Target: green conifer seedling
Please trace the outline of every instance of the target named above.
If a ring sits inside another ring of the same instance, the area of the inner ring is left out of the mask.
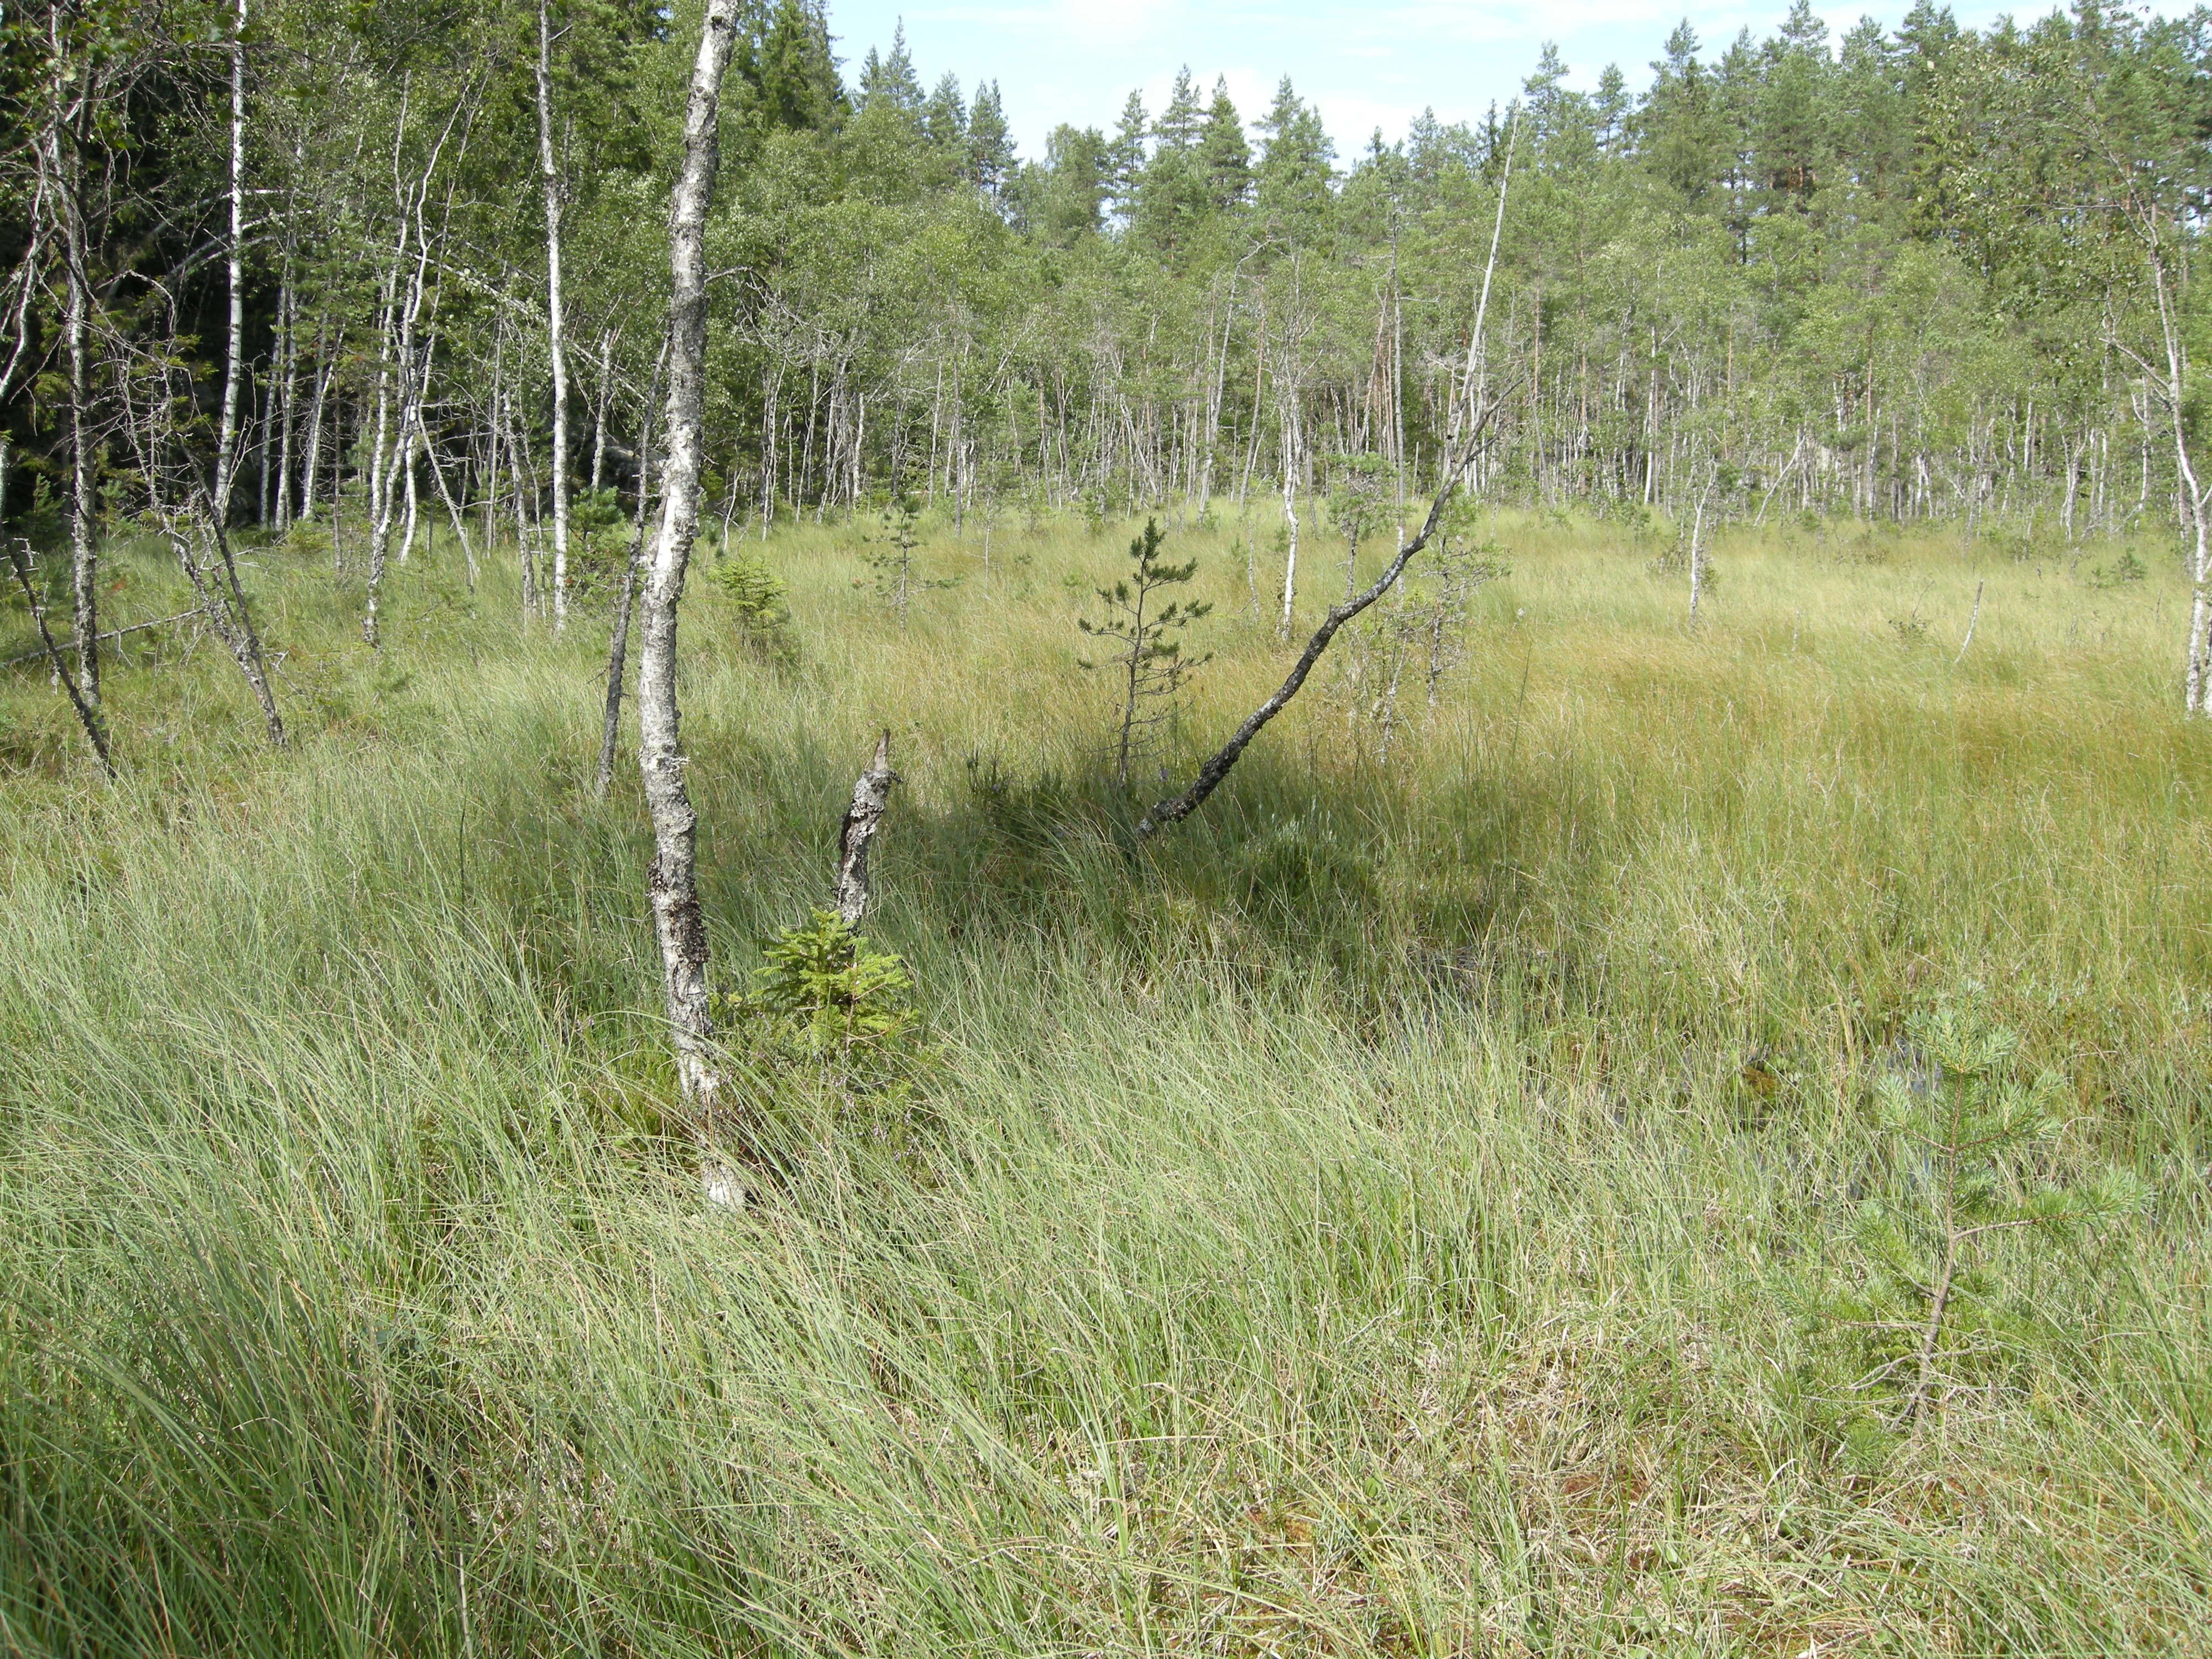
[[[1117,785],[1127,787],[1133,750],[1142,731],[1172,711],[1168,706],[1151,716],[1143,712],[1149,703],[1171,701],[1190,672],[1208,659],[1184,657],[1178,635],[1188,624],[1210,613],[1211,603],[1173,600],[1160,605],[1158,597],[1163,590],[1189,583],[1198,566],[1195,558],[1174,565],[1159,557],[1166,537],[1155,520],[1148,519],[1143,532],[1130,544],[1133,574],[1095,591],[1109,609],[1103,622],[1079,617],[1078,627],[1085,635],[1115,642],[1111,654],[1099,659],[1078,659],[1085,669],[1112,667],[1121,684],[1121,698],[1117,717],[1115,772]]]

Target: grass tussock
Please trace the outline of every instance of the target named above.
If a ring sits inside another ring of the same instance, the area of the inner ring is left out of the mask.
[[[353,576],[279,548],[248,568],[298,745],[272,757],[213,641],[143,639],[106,680],[122,781],[105,785],[35,665],[0,692],[0,1650],[27,1654],[2201,1653],[2211,1621],[2212,1168],[2212,746],[2176,712],[2182,585],[2158,549],[2142,580],[2104,580],[2118,557],[1801,525],[1723,538],[1696,631],[1682,580],[1615,526],[1501,514],[1488,524],[1513,574],[1483,587],[1434,709],[1409,680],[1381,759],[1382,629],[1347,646],[1185,830],[1139,850],[1133,813],[1280,676],[1271,531],[1228,520],[1170,533],[1215,609],[1192,643],[1214,653],[1124,794],[1106,784],[1110,708],[1073,623],[1128,538],[1052,523],[931,527],[903,628],[869,586],[860,524],[782,528],[750,549],[784,592],[763,611],[750,579],[694,586],[683,687],[718,965],[737,991],[765,939],[821,902],[838,810],[880,726],[904,780],[879,849],[876,938],[911,965],[926,1034],[895,1106],[746,1062],[757,1202],[739,1214],[703,1206],[659,1038],[635,784],[592,803],[600,623],[524,626],[504,574],[471,593],[442,554],[396,572],[380,657],[357,645]],[[1992,1236],[1933,1407],[1915,1419],[1821,1320],[1817,1291],[1872,1272],[1856,1218],[1925,1201],[1929,1172],[1883,1130],[1879,1098],[1923,1076],[1911,1018],[1941,1000],[2017,1033],[2020,1075],[2056,1073],[2066,1109],[2031,1153],[2038,1181],[2129,1171],[2150,1201],[2080,1237]],[[180,609],[155,556],[115,552],[131,615]],[[1344,580],[1318,533],[1304,554],[1310,612]]]

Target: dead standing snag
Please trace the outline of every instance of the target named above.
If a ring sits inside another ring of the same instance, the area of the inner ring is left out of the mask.
[[[870,898],[866,854],[887,806],[891,787],[900,780],[889,763],[889,732],[887,729],[879,738],[872,766],[856,780],[851,804],[840,826],[838,867],[834,897],[839,915],[848,927],[857,926],[866,910]]]

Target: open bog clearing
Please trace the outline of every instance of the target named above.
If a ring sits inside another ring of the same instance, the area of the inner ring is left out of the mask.
[[[723,1078],[715,1128],[747,1201],[708,1203],[664,1034],[633,739],[597,800],[605,593],[562,635],[517,617],[513,557],[490,557],[474,592],[446,543],[386,573],[382,651],[360,642],[358,568],[332,574],[326,544],[240,547],[293,746],[266,752],[246,683],[188,623],[122,641],[105,678],[112,784],[39,663],[8,671],[0,850],[0,1648],[38,1653],[2050,1654],[2203,1652],[2212,1621],[2212,748],[2179,706],[2184,581],[2166,541],[1889,531],[1775,513],[1721,533],[1694,629],[1675,536],[1579,514],[1471,512],[1455,535],[1491,566],[1452,601],[1422,572],[1354,623],[1200,815],[1150,839],[1131,828],[1280,678],[1279,514],[1162,514],[1165,559],[1197,559],[1188,676],[1114,784],[1115,686],[1085,635],[1142,523],[1044,517],[919,520],[902,626],[884,591],[880,514],[702,541],[683,611],[682,701]],[[785,993],[811,966],[787,932],[828,901],[841,811],[884,728],[899,778],[871,858],[875,902],[836,1001]],[[131,620],[191,605],[167,548],[119,541],[105,556]],[[1346,548],[1308,521],[1306,593],[1335,594]]]

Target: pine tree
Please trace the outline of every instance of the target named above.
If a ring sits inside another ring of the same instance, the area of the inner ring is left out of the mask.
[[[1025,222],[1054,245],[1066,246],[1103,228],[1105,208],[1110,191],[1108,142],[1097,130],[1061,125],[1048,137],[1043,164],[1024,167],[1018,177],[1019,213]]]
[[[1002,203],[1016,173],[1015,147],[1006,118],[997,82],[980,82],[968,123],[968,176],[994,203]]]
[[[968,117],[957,78],[949,71],[942,76],[921,110],[922,130],[927,141],[941,153],[960,158],[961,171],[967,172],[969,128]]]
[[[902,21],[895,27],[894,40],[888,58],[879,58],[876,49],[872,46],[865,60],[860,82],[861,108],[886,108],[904,114],[919,116],[925,100],[904,37]]]
[[[1115,216],[1125,224],[1133,222],[1137,212],[1146,158],[1150,123],[1139,91],[1133,90],[1127,99],[1114,136],[1105,153],[1107,188]]]
[[[1228,213],[1246,204],[1251,191],[1251,153],[1240,116],[1231,98],[1224,77],[1218,79],[1198,141],[1199,154],[1212,203],[1218,210]]]
[[[1121,682],[1115,744],[1116,784],[1127,787],[1133,747],[1144,731],[1172,711],[1146,714],[1147,703],[1172,699],[1189,674],[1208,659],[1183,657],[1178,635],[1186,626],[1210,613],[1211,603],[1172,600],[1154,609],[1162,590],[1188,584],[1198,568],[1195,557],[1179,565],[1164,562],[1159,556],[1166,535],[1149,518],[1144,530],[1130,544],[1129,556],[1135,564],[1131,576],[1095,591],[1109,610],[1106,621],[1079,618],[1078,628],[1087,636],[1112,641],[1120,647],[1102,660],[1078,659],[1085,669],[1111,667]]]
[[[843,112],[845,99],[832,53],[826,21],[817,0],[779,0],[756,40],[748,43],[738,68],[744,76],[757,118],[770,128],[793,131],[828,131],[836,125]]]
[[[1262,152],[1255,171],[1260,208],[1269,217],[1291,228],[1317,227],[1326,212],[1334,178],[1334,149],[1316,111],[1299,99],[1288,76],[1282,78],[1269,112],[1256,125],[1263,136]]]

